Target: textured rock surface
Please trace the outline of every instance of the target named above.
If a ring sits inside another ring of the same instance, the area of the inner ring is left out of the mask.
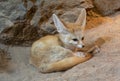
[[[13,22],[18,18],[21,18],[21,20],[23,16],[26,12],[26,11],[23,6],[21,0],[4,0],[0,1],[0,31],[1,31],[6,27],[10,26],[14,24]]]
[[[0,39],[3,43],[7,44],[18,45],[22,44],[23,46],[25,43],[25,47],[27,45],[31,45],[32,42],[30,41],[32,40],[33,42],[36,38],[37,40],[39,36],[40,37],[50,34],[54,34],[56,33],[56,29],[53,24],[53,21],[51,17],[53,13],[57,14],[59,17],[65,21],[72,22],[74,22],[77,18],[80,13],[80,11],[82,7],[87,8],[92,8],[93,6],[91,1],[89,0],[75,0],[77,1],[71,0],[63,2],[65,1],[63,0],[58,1],[54,0],[29,0],[31,1],[26,0],[22,0],[18,1],[19,0],[12,1],[14,0],[7,0],[9,1],[4,1],[0,2],[1,5],[2,3],[0,10],[1,8],[0,17],[1,17],[0,22],[0,26],[2,32],[0,35]],[[34,30],[38,30],[34,32],[30,31],[23,31],[26,30],[30,30],[30,28]],[[33,36],[35,32],[40,34],[38,35]],[[9,28],[8,28],[3,31],[2,30],[6,27],[11,27]],[[18,22],[18,25],[14,24],[17,22]],[[29,37],[29,39],[26,39],[26,37]],[[21,25],[21,26],[19,25],[20,23]],[[16,31],[19,30],[18,32]],[[7,29],[7,33],[6,31]],[[12,44],[11,42],[12,40]],[[25,25],[22,25],[23,24]],[[24,33],[25,32],[27,33]],[[33,40],[32,39],[33,37]]]
[[[51,33],[51,34],[55,33],[55,28],[51,19],[51,15],[54,13],[58,15],[59,17],[65,21],[70,22],[74,22],[78,16],[80,12],[80,8],[84,7],[84,8],[88,9],[88,13],[89,11],[89,9],[94,7],[91,0],[75,0],[77,1],[71,0],[66,1],[62,0],[58,1],[54,0],[50,1],[52,0],[1,0],[0,3],[0,32],[5,28],[14,25],[14,21],[19,20],[25,19],[24,18],[24,16],[27,12],[29,10],[35,5],[37,6],[37,9],[35,13],[32,17],[30,21],[30,24],[34,26],[38,26],[46,32]],[[118,0],[111,1],[107,0],[93,0],[95,5],[100,12],[105,15],[107,15],[114,12],[119,11],[120,5],[119,7],[120,1]],[[29,18],[32,14],[27,14]],[[93,20],[90,18],[88,18],[88,21]],[[96,19],[95,20],[96,22]]]
[[[118,11],[120,11],[120,0],[93,0],[95,5],[101,14],[102,13],[104,15],[109,15]]]
[[[62,13],[75,8],[82,8],[80,7],[88,8],[92,8],[93,6],[91,1],[89,0],[75,0],[77,1],[72,0],[66,1],[62,0],[58,1],[54,0],[1,0],[0,3],[0,29],[1,29],[0,31],[2,31],[4,27],[12,26],[14,23],[14,22],[16,19],[19,20],[23,19],[26,12],[31,9],[32,6],[36,5],[38,8],[36,12],[35,13],[35,14],[31,20],[30,24],[35,26],[42,22],[46,21],[47,20],[51,17],[52,13],[61,14],[62,11]],[[32,14],[27,14],[30,15]],[[48,27],[49,29],[49,26]]]
[[[97,38],[106,36],[111,37],[111,40],[106,42],[101,48],[101,49],[100,53],[96,54],[93,58],[88,61],[78,65],[64,72],[59,72],[46,74],[42,74],[37,71],[36,68],[35,68],[29,64],[30,47],[10,47],[8,48],[8,46],[0,45],[0,47],[4,48],[5,49],[7,48],[12,57],[12,61],[14,64],[14,68],[15,68],[12,72],[0,74],[0,80],[3,81],[104,81],[120,81],[120,49],[120,27],[120,12],[119,14],[115,16],[115,15],[109,18],[108,21],[106,21],[95,28],[91,29],[86,31],[85,36],[85,42],[89,43],[96,40]]]

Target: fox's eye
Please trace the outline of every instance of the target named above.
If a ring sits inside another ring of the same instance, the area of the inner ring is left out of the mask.
[[[74,38],[75,39],[71,39],[74,41],[78,41],[78,39]]]
[[[81,40],[84,40],[84,37],[82,37]]]

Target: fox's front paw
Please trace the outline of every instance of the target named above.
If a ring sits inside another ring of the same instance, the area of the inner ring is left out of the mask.
[[[95,53],[99,53],[100,51],[100,47],[96,46],[95,45],[95,50],[93,51],[94,55]]]
[[[77,52],[73,54],[76,56],[81,57],[85,57],[85,56],[84,52]]]

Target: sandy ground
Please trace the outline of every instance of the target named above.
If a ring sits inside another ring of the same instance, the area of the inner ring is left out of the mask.
[[[12,57],[12,61],[14,66],[14,69],[11,71],[7,73],[0,73],[0,81],[120,81],[120,13],[117,13],[117,14],[110,17],[111,20],[108,20],[97,27],[86,31],[85,37],[86,41],[87,42],[89,43],[95,40],[100,37],[108,36],[111,37],[111,40],[102,45],[100,53],[96,54],[93,58],[88,61],[78,65],[64,72],[60,72],[45,74],[40,73],[32,66],[29,63],[30,47],[9,47],[2,45],[0,45],[0,47],[4,48],[9,51]]]

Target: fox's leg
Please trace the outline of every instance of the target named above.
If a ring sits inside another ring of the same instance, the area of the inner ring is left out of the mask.
[[[95,46],[88,50],[87,53],[91,53],[92,51],[93,54],[101,52],[100,51],[100,47],[97,45],[95,45]]]
[[[95,53],[99,53],[100,51],[100,47],[96,45],[95,44],[95,48],[93,52],[95,55]]]

